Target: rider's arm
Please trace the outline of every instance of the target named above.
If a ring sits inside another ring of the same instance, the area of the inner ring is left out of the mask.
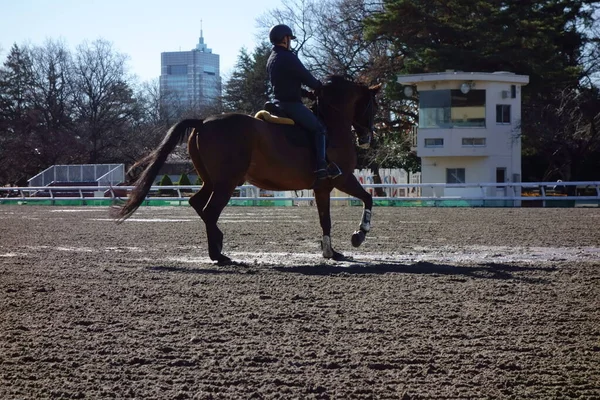
[[[294,73],[298,76],[303,84],[313,89],[319,89],[323,84],[318,80],[307,70],[299,59],[294,54],[289,54],[293,56],[289,59],[291,65],[290,65],[293,69]]]

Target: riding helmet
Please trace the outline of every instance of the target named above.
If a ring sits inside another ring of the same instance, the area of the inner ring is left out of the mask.
[[[292,31],[289,26],[282,24],[273,26],[270,30],[269,35],[270,43],[275,44],[281,43],[285,36],[290,36],[292,40],[297,38],[294,36]]]

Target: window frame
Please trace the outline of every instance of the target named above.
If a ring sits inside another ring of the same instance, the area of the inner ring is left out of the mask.
[[[424,147],[427,148],[443,148],[444,146],[444,138],[424,138]],[[441,143],[437,144],[436,143],[430,144],[428,146],[428,141],[441,141]]]
[[[453,89],[442,89],[440,90],[427,90],[419,92],[419,128],[474,128],[479,129],[486,128],[486,99],[487,93],[485,89],[473,89],[467,93],[463,93],[459,90]],[[461,113],[461,109],[465,110],[465,116],[471,116],[471,119],[459,119],[455,116]],[[475,118],[477,115],[477,111],[484,114],[481,118]]]
[[[512,112],[511,105],[509,104],[497,104],[496,107],[496,124],[499,125],[510,125],[512,122]],[[505,118],[506,114],[508,117],[508,121],[505,121]],[[505,109],[506,110],[508,110],[507,114],[506,113]]]
[[[462,184],[466,183],[466,169],[464,168],[446,168],[446,183],[449,184]],[[456,179],[456,181],[450,181],[453,179],[450,179],[453,175]],[[459,180],[462,178],[462,181]],[[452,173],[455,172],[455,174]]]
[[[486,147],[487,145],[487,139],[484,137],[463,137],[461,141],[462,145],[462,147]],[[465,140],[470,140],[473,142],[470,144],[465,144]],[[482,141],[482,143],[478,144],[474,142],[477,141]]]
[[[189,68],[187,64],[170,64],[172,65],[167,65],[167,75],[172,76],[187,76],[189,71]]]

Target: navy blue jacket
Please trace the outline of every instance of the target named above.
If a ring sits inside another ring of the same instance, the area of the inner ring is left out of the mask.
[[[321,82],[314,77],[304,66],[295,54],[281,46],[274,46],[267,62],[267,69],[270,81],[273,87],[275,100],[283,102],[301,102],[302,92],[301,86],[305,85],[313,89],[317,89],[322,86]]]

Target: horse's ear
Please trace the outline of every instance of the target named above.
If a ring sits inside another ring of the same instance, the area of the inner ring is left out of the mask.
[[[378,83],[380,84],[374,85],[369,87],[369,89],[373,94],[377,94],[380,90],[382,86],[382,83]]]

